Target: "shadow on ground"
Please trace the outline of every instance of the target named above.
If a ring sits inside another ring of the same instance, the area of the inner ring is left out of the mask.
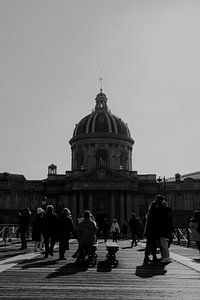
[[[83,272],[87,270],[87,266],[79,266],[73,263],[68,263],[64,265],[57,269],[53,272],[45,277],[48,278],[54,278],[62,276],[69,276],[67,275],[75,274],[79,272]]]
[[[165,275],[167,271],[165,268],[166,267],[162,264],[144,264],[140,266],[135,267],[137,268],[136,269],[135,275],[139,277],[144,278],[153,277],[159,275]]]
[[[193,262],[200,263],[200,258],[196,258],[192,260],[195,261]]]

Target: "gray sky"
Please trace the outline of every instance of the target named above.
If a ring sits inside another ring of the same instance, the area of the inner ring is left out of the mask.
[[[112,112],[127,122],[135,143],[133,150],[133,170],[137,170],[139,174],[154,173],[163,176],[173,176],[177,171],[182,174],[199,170],[199,161],[200,141],[198,131],[200,127],[199,111],[200,107],[200,1],[190,0],[156,0],[45,0],[0,0],[0,137],[1,141],[0,154],[0,172],[24,174],[27,179],[41,179],[46,177],[48,164],[55,163],[58,167],[58,173],[63,173],[71,168],[71,150],[68,142],[72,136],[75,125],[80,119],[91,112],[95,105],[95,97],[99,90],[98,78],[103,68],[103,89],[108,98],[108,105]]]

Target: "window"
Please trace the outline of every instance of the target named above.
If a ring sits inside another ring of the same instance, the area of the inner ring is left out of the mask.
[[[106,150],[104,149],[99,149],[98,151],[97,149],[96,156],[96,166],[107,166],[108,164],[108,155]]]

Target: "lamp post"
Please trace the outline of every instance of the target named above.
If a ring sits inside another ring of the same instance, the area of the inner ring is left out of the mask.
[[[160,185],[162,181],[164,185],[164,192],[165,200],[167,200],[166,185],[166,180],[165,176],[163,177],[159,176],[157,180],[158,184],[158,193],[160,193]]]

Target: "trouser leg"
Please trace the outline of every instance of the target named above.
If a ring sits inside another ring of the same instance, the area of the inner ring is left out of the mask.
[[[164,258],[169,258],[170,254],[169,255],[168,243],[168,239],[164,238],[166,237],[162,237],[161,236],[160,241],[161,257]]]

